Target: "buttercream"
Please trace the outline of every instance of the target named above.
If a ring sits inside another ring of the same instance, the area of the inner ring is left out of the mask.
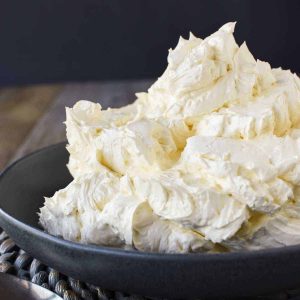
[[[222,250],[231,251],[259,249],[289,245],[300,243],[300,82],[295,74],[280,68],[274,69],[267,63],[254,59],[246,44],[238,45],[233,36],[235,23],[227,23],[215,33],[204,39],[198,38],[191,34],[188,39],[180,38],[176,48],[169,51],[167,68],[160,78],[151,86],[147,93],[138,93],[135,102],[122,108],[102,110],[101,105],[84,100],[79,101],[71,108],[66,108],[67,148],[70,154],[68,167],[74,179],[68,186],[46,199],[40,213],[40,222],[48,232],[76,242],[115,246],[130,246],[142,251],[153,251],[179,253]]]

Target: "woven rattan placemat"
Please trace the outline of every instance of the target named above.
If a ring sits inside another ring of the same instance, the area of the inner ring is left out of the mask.
[[[3,231],[0,234],[0,272],[8,273],[32,282],[50,290],[56,293],[64,299],[71,300],[79,300],[83,299],[88,300],[94,300],[98,299],[103,300],[144,300],[151,299],[142,296],[130,295],[119,292],[106,290],[84,282],[68,277],[57,271],[43,264],[39,261],[28,254],[17,246],[11,238]],[[295,290],[284,291],[274,295],[261,296],[253,298],[247,297],[242,299],[253,300],[262,300],[266,299],[273,300],[286,300],[284,299],[300,300],[300,288]],[[224,298],[216,300],[225,300]]]

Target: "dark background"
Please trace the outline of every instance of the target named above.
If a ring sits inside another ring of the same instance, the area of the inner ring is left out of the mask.
[[[161,74],[166,65],[167,49],[176,45],[179,35],[187,37],[190,30],[197,36],[204,37],[215,31],[227,21],[238,21],[236,29],[236,37],[239,43],[245,40],[256,58],[269,61],[273,67],[282,66],[296,72],[300,72],[299,37],[300,1],[296,0],[277,1],[257,0],[185,0],[148,1],[144,0],[54,0],[44,1],[22,0],[0,1],[0,85],[71,80],[77,80],[157,77]]]

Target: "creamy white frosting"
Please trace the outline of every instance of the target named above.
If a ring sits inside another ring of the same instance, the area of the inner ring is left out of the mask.
[[[68,167],[74,179],[66,188],[56,192],[54,196],[46,199],[40,214],[40,222],[49,233],[74,241],[112,246],[129,245],[143,251],[176,252],[180,253],[204,251],[229,250],[258,249],[300,243],[300,80],[294,73],[280,69],[272,69],[268,63],[254,59],[245,43],[238,47],[233,36],[235,23],[227,23],[215,33],[203,40],[192,35],[187,39],[180,38],[177,46],[169,52],[167,69],[146,93],[138,93],[136,102],[123,108],[102,110],[100,104],[82,100],[66,110],[66,121],[69,157]]]

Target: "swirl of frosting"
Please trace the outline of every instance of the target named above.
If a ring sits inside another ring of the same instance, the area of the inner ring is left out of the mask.
[[[239,47],[233,36],[235,23],[228,23],[207,38],[201,39],[191,34],[188,39],[180,38],[177,46],[169,51],[167,69],[146,93],[138,93],[136,101],[125,107],[103,110],[99,104],[83,100],[79,101],[71,108],[66,108],[67,148],[70,154],[68,167],[74,178],[73,182],[47,199],[40,213],[40,222],[49,233],[74,241],[113,246],[128,245],[142,251],[153,251],[179,253],[204,251],[257,249],[297,244],[300,240],[300,79],[288,70],[274,69],[267,63],[254,59],[245,42]]]

